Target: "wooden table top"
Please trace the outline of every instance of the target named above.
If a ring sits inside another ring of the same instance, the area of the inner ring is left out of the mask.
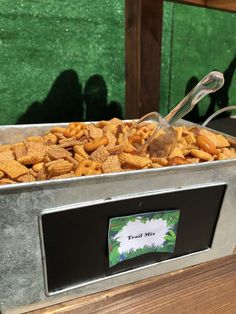
[[[151,313],[172,314],[188,313],[201,314],[215,313],[220,314],[236,314],[236,250],[232,255],[208,262],[159,276],[154,277],[131,284],[79,298],[66,302],[29,312],[31,314],[62,314],[60,313],[73,314],[77,313],[82,314],[98,313],[105,314],[126,314],[130,313],[141,314]]]

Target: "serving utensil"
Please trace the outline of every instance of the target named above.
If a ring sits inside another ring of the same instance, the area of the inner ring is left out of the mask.
[[[168,115],[164,118],[157,112],[151,112],[145,115],[135,123],[134,127],[139,127],[147,122],[151,122],[156,125],[153,130],[149,138],[140,146],[138,150],[142,151],[146,149],[150,152],[154,153],[156,157],[161,157],[168,156],[171,150],[177,141],[175,132],[172,125],[182,118],[193,109],[196,104],[207,95],[214,92],[218,90],[223,86],[224,82],[224,77],[222,73],[217,71],[212,71],[203,78],[176,106],[172,109]]]

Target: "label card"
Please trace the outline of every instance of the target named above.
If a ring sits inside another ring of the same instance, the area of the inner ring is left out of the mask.
[[[180,211],[178,210],[165,210],[167,211],[152,212],[120,217],[111,218],[109,221],[108,237],[109,261],[109,267],[111,267],[122,261],[136,257],[147,253],[160,252],[164,252],[173,253],[175,247],[176,237]]]

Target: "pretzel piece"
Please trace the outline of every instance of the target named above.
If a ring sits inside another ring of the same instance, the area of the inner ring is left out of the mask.
[[[92,175],[101,174],[102,172],[101,167],[101,163],[96,162],[88,159],[84,159],[86,160],[81,161],[78,167],[75,172],[76,177],[77,176],[81,176]]]
[[[104,146],[108,144],[108,140],[107,137],[103,136],[105,137],[98,138],[85,144],[84,145],[84,150],[87,152],[91,152],[98,148],[100,146],[104,145]]]

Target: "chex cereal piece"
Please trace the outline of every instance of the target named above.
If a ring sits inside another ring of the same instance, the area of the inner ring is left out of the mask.
[[[193,147],[195,148],[188,149],[186,149],[182,148],[181,150],[182,154],[184,157],[188,155],[189,155],[189,154],[191,150],[192,149],[197,149],[197,147]]]
[[[66,139],[66,137],[62,134],[64,133],[54,133],[59,141],[60,140]]]
[[[184,137],[181,137],[179,141],[179,143],[183,145],[183,146],[187,146],[188,144]]]
[[[224,160],[229,158],[229,157],[222,153],[219,153],[218,156],[218,160]]]
[[[25,145],[22,141],[21,143],[17,143],[13,145],[12,149],[14,153],[17,160],[23,156],[27,155],[27,150]]]
[[[57,145],[51,145],[48,150],[48,154],[50,158],[55,159],[59,159],[64,158],[71,155],[70,154],[66,149],[65,149]]]
[[[0,179],[0,184],[13,184],[18,182],[13,180],[12,180],[8,178],[4,178]]]
[[[106,145],[108,144],[108,140],[107,137],[103,136],[105,137],[98,138],[85,144],[84,145],[84,150],[87,152],[91,152],[98,148],[98,147],[102,145]]]
[[[120,124],[124,124],[124,121],[121,120],[117,118],[113,118],[109,120],[110,124],[114,124],[115,125]]]
[[[56,176],[51,177],[51,179],[54,179],[52,180],[57,179],[65,179],[75,177],[75,173],[73,171],[65,174],[64,174]]]
[[[20,176],[15,180],[18,182],[34,182],[36,180],[34,176],[30,173],[26,173],[26,174]]]
[[[216,147],[220,148],[225,147],[229,147],[230,145],[229,141],[222,135],[221,134],[217,134],[216,137],[216,143],[217,141]]]
[[[193,134],[193,133],[190,132],[186,137],[185,135],[185,142],[186,140],[187,144],[191,144],[189,145],[194,144],[196,143],[196,138]]]
[[[23,156],[18,159],[19,162],[23,165],[31,165],[36,164],[40,162],[44,159],[44,155],[42,154],[39,155],[35,154],[28,154],[25,156]]]
[[[39,153],[41,152],[46,153],[46,152],[48,148],[47,146],[42,143],[38,142],[32,142],[24,141],[27,151],[28,154],[34,154]]]
[[[44,166],[48,167],[55,164],[60,163],[64,161],[63,157],[62,159],[53,160],[47,161],[49,162],[44,162]]]
[[[48,154],[46,154],[43,160],[44,164],[45,163],[52,161],[52,160]]]
[[[9,160],[11,161],[0,162],[0,170],[6,174],[12,179],[15,179],[24,174],[28,173],[28,168],[18,162],[19,161],[13,160]]]
[[[74,165],[66,160],[61,160],[58,162],[52,163],[48,166],[47,167],[48,172],[49,172],[50,177],[61,175],[67,173],[71,171]]]
[[[82,136],[79,140],[78,145],[82,145],[88,142],[88,140],[86,136]]]
[[[134,154],[136,151],[136,149],[133,145],[129,144],[128,145],[124,145],[123,148],[123,152],[128,153]]]
[[[119,159],[117,155],[112,155],[107,158],[105,162],[103,162],[102,167],[103,174],[104,173],[109,173],[122,171],[121,166]]]
[[[39,171],[38,170],[37,181],[46,180],[48,175],[47,169],[43,164],[43,166]]]
[[[12,146],[13,145],[7,144],[1,144],[0,147],[0,152],[7,150],[10,150]]]
[[[161,165],[162,166],[166,166],[168,164],[168,160],[165,158],[152,157],[149,159],[151,159],[153,163],[157,163]]]
[[[15,157],[12,151],[10,150],[6,150],[1,152],[0,153],[0,162],[8,161],[11,160],[15,160]]]
[[[59,140],[60,146],[64,148],[70,147],[80,144],[79,140],[76,139],[76,137],[69,137],[71,138],[67,138],[65,139]]]
[[[106,148],[103,145],[99,147],[94,151],[92,153],[90,156],[90,160],[91,159],[95,161],[103,163],[110,155],[110,154]]]
[[[128,165],[136,168],[140,168],[140,169],[145,167],[146,166],[151,165],[152,161],[152,160],[146,157],[139,156],[128,154],[130,153],[123,153],[119,155],[119,160],[121,164],[128,164]]]
[[[25,165],[29,165],[41,162],[44,158],[46,154],[48,147],[42,143],[32,142],[28,142],[26,141],[24,142],[27,150],[27,155],[23,156],[17,160],[19,161],[19,162]]]
[[[104,125],[103,131],[104,129],[104,133],[108,131],[109,131],[113,134],[115,135],[117,134],[118,126],[119,128],[120,124],[112,124],[111,123],[107,124],[105,127]]]
[[[4,176],[4,172],[0,171],[0,178],[1,180]]]
[[[100,163],[90,160],[86,159],[88,160],[85,160],[81,161],[78,167],[75,172],[75,175],[78,176],[83,176],[92,175],[101,174],[102,172],[101,167],[101,163]]]
[[[222,148],[222,153],[225,155],[229,158],[236,158],[236,150],[235,150],[231,148]]]
[[[88,124],[86,127],[89,132],[89,134],[90,138],[95,139],[103,137],[103,130],[97,127],[93,124]]]
[[[83,157],[84,159],[88,159],[88,157],[89,157],[87,153],[85,152],[84,147],[83,145],[75,145],[77,146],[73,146],[75,147],[73,148],[75,152],[76,153]]]
[[[127,134],[119,133],[117,141],[118,146],[119,145],[127,146],[131,145],[129,142],[128,136]]]
[[[84,129],[84,135],[85,137],[89,142],[90,138],[89,132],[87,128]]]
[[[182,138],[183,128],[184,127],[173,127],[173,128],[175,131],[177,136],[177,140],[180,140]]]
[[[204,151],[205,150],[192,149],[190,152],[191,155],[198,158],[202,160],[209,161],[213,160],[213,159],[212,155]]]
[[[31,167],[29,170],[29,173],[35,177],[36,178],[38,174],[38,172],[35,172]]]
[[[82,160],[87,159],[85,158],[79,154],[77,153],[75,153],[74,158],[76,161],[80,163]]]
[[[58,140],[57,136],[56,135],[56,134],[50,132],[43,137],[43,142],[47,145],[56,144]]]
[[[121,145],[115,145],[117,146],[109,147],[107,145],[107,148],[108,152],[112,155],[118,155],[122,153],[123,153],[123,147],[125,146]]]
[[[170,158],[177,156],[182,157],[183,159],[184,156],[182,152],[182,150],[177,147],[174,147],[171,151],[169,157]]]
[[[78,167],[79,163],[76,159],[70,156],[66,156],[65,159],[73,164],[73,170],[74,170]]]

